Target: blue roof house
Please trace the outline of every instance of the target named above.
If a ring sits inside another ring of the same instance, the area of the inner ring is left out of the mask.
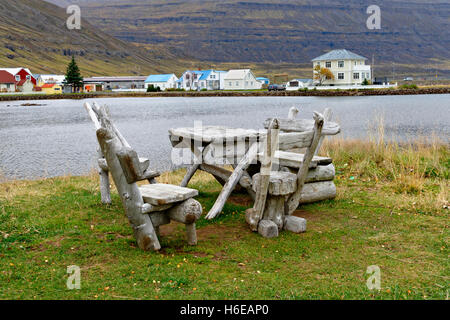
[[[188,70],[183,73],[180,79],[180,88],[184,88],[186,90],[224,90],[224,79],[227,71],[207,70],[200,70],[196,71]]]
[[[175,74],[160,74],[156,75],[150,75],[145,81],[145,88],[148,88],[152,84],[155,88],[158,87],[163,91],[168,89],[177,88],[177,81],[179,80]]]

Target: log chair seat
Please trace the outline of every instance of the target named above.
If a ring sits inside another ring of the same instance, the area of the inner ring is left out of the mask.
[[[300,168],[304,158],[304,154],[297,153],[293,152],[283,151],[277,150],[274,155],[274,163],[277,163],[281,166],[292,168]],[[332,159],[328,157],[314,156],[310,163],[309,168],[315,168],[318,166],[324,166],[328,165],[332,163]],[[263,157],[263,153],[258,153],[258,161],[261,161]]]
[[[156,206],[171,204],[183,201],[189,199],[198,195],[198,190],[173,185],[158,183],[154,183],[156,184],[151,184],[140,186],[139,189],[142,195],[144,202]]]

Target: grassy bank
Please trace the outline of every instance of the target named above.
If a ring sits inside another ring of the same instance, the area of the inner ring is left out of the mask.
[[[213,221],[200,220],[198,224],[199,246],[191,247],[186,245],[182,226],[177,223],[162,227],[162,252],[143,252],[137,248],[116,192],[111,206],[101,205],[96,173],[82,177],[64,177],[33,181],[13,181],[0,183],[0,299],[320,299],[447,299],[449,290],[448,225],[450,154],[449,147],[438,142],[417,142],[400,146],[384,143],[381,136],[375,141],[328,140],[322,151],[334,158],[338,195],[335,200],[302,206],[295,214],[308,219],[308,231],[301,235],[284,232],[277,239],[265,239],[247,229],[243,211],[253,203],[245,194],[233,194],[219,218]],[[199,200],[206,211],[211,207],[221,187],[205,173],[196,173],[190,186],[200,190]],[[368,291],[366,268],[377,264],[381,269],[381,291]],[[81,266],[81,290],[68,290],[66,268],[70,265]],[[184,172],[180,171],[163,175],[159,181],[179,184]]]
[[[160,92],[120,92],[116,93],[108,92],[86,93],[62,94],[55,94],[51,95],[41,94],[17,95],[0,95],[0,101],[34,100],[73,99],[106,98],[131,97],[224,97],[229,97],[233,96],[240,97],[267,96],[366,96],[389,95],[406,95],[429,94],[450,94],[450,87],[415,87],[405,86],[405,87],[382,89],[353,89],[349,90],[336,88],[335,90],[310,90],[288,91],[272,91],[262,90],[244,91],[182,91]]]

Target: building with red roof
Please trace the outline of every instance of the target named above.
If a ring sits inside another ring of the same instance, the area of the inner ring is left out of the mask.
[[[15,81],[15,90],[13,91],[28,92],[32,92],[37,84],[36,80],[33,76],[30,70],[26,68],[0,68],[0,71],[3,71],[8,73],[14,77]]]
[[[15,92],[16,90],[16,81],[14,76],[8,72],[3,70],[0,70],[0,92]]]

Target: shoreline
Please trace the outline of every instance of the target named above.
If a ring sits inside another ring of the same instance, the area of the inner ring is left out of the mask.
[[[317,96],[321,97],[342,96],[371,96],[394,95],[412,95],[435,94],[450,94],[450,86],[443,88],[429,88],[407,89],[352,89],[318,90],[296,91],[280,91],[276,92],[262,91],[182,91],[160,92],[145,93],[137,92],[104,93],[106,92],[96,93],[54,94],[55,95],[38,94],[10,95],[0,96],[0,101],[38,100],[71,99],[78,100],[96,98],[105,98],[138,97],[142,98],[163,97],[261,97],[265,96],[270,97],[297,96]]]

